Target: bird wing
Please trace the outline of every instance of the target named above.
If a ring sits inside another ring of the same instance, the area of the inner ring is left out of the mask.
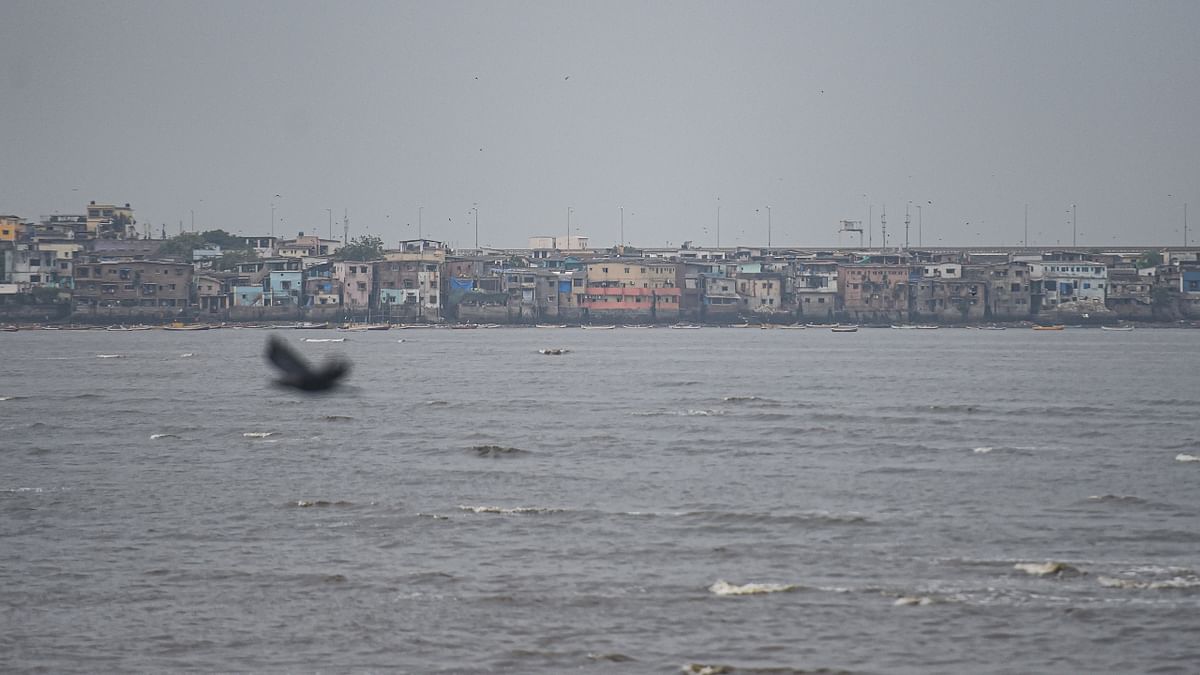
[[[325,364],[317,376],[326,384],[331,386],[339,379],[349,372],[350,367],[348,362],[340,360],[335,360]]]
[[[269,340],[266,355],[269,361],[286,374],[293,377],[303,377],[310,374],[311,370],[307,363],[300,358],[282,339],[272,336]]]

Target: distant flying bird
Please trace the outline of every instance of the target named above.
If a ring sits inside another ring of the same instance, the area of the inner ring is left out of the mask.
[[[570,75],[568,75],[564,77],[564,80],[569,80]]]
[[[314,369],[280,338],[273,336],[269,339],[266,355],[269,361],[281,371],[283,375],[275,382],[281,386],[291,387],[306,392],[322,392],[335,387],[340,379],[350,371],[349,363],[339,360],[332,360],[318,370]]]

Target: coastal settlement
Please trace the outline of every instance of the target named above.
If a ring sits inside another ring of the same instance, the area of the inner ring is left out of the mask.
[[[1200,318],[1200,249],[1181,247],[1068,247],[888,248],[698,247],[689,242],[667,248],[591,248],[585,236],[531,237],[528,248],[455,250],[434,239],[404,240],[389,248],[375,236],[335,239],[300,232],[294,237],[236,236],[220,230],[155,237],[145,227],[140,234],[131,206],[90,202],[82,215],[50,215],[33,222],[17,216],[0,216],[0,322],[118,323],[330,320],[387,322],[588,323],[762,322],[940,323],[1176,321]]]

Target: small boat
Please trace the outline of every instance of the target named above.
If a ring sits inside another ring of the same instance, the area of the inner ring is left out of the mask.
[[[1002,326],[979,326],[978,329],[981,330],[1006,330],[1006,327]]]
[[[456,324],[449,327],[452,329],[462,330],[469,329],[475,329],[479,327],[475,324]]]
[[[830,328],[831,332],[839,333],[843,333],[858,332],[859,327],[855,325],[850,325],[844,326],[840,325],[836,325]]]
[[[1046,331],[1061,331],[1065,329],[1064,325],[1036,325],[1032,327],[1033,330]]]
[[[1108,331],[1115,331],[1124,332],[1133,331],[1135,327],[1133,326],[1100,326],[1101,330]]]
[[[915,329],[922,330],[936,330],[940,328],[939,326],[935,325],[917,325]]]
[[[906,330],[911,329],[915,329],[918,327],[914,325],[897,325],[893,324],[890,325],[891,329],[901,329]]]
[[[398,327],[404,329],[426,329],[434,327],[430,324],[425,324],[403,324]]]
[[[614,330],[616,326],[614,325],[581,325],[581,328],[587,330]]]
[[[7,332],[15,332],[19,331],[19,327],[14,325],[10,325],[6,326],[0,327],[0,331]]]
[[[787,324],[776,326],[780,329],[791,330],[802,330],[806,329],[806,326],[802,324]]]
[[[701,328],[697,325],[687,324],[674,324],[669,327],[672,329],[678,329],[693,330]]]
[[[171,331],[193,331],[208,330],[211,328],[206,324],[185,324],[178,322],[176,322],[163,327],[164,330]]]
[[[833,328],[839,325],[837,324],[822,324],[808,323],[804,325],[808,328],[814,328],[818,329],[827,328]]]
[[[569,350],[564,348],[547,348],[545,349],[540,349],[538,353],[545,355],[560,355],[565,354],[569,352]]]
[[[535,324],[535,327],[540,328],[566,328],[566,325],[548,324]]]
[[[358,332],[359,331],[370,331],[389,330],[392,326],[389,324],[346,324],[340,327],[341,330]]]
[[[303,341],[307,343],[339,343],[344,342],[347,338],[304,338]]]
[[[328,329],[331,325],[327,322],[318,323],[314,322],[305,322],[300,324],[292,326],[292,328],[299,329]]]

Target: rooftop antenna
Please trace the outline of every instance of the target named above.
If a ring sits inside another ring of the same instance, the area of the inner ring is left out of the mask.
[[[882,243],[883,251],[886,252],[887,248],[887,241],[886,218],[886,204],[882,205],[881,220],[881,226],[883,242]]]
[[[348,240],[349,226],[348,209],[344,209],[343,230],[343,245],[348,245]]]
[[[906,204],[905,222],[905,249],[909,249],[909,239],[910,219],[910,215],[909,206],[911,203],[910,201],[909,204]]]

